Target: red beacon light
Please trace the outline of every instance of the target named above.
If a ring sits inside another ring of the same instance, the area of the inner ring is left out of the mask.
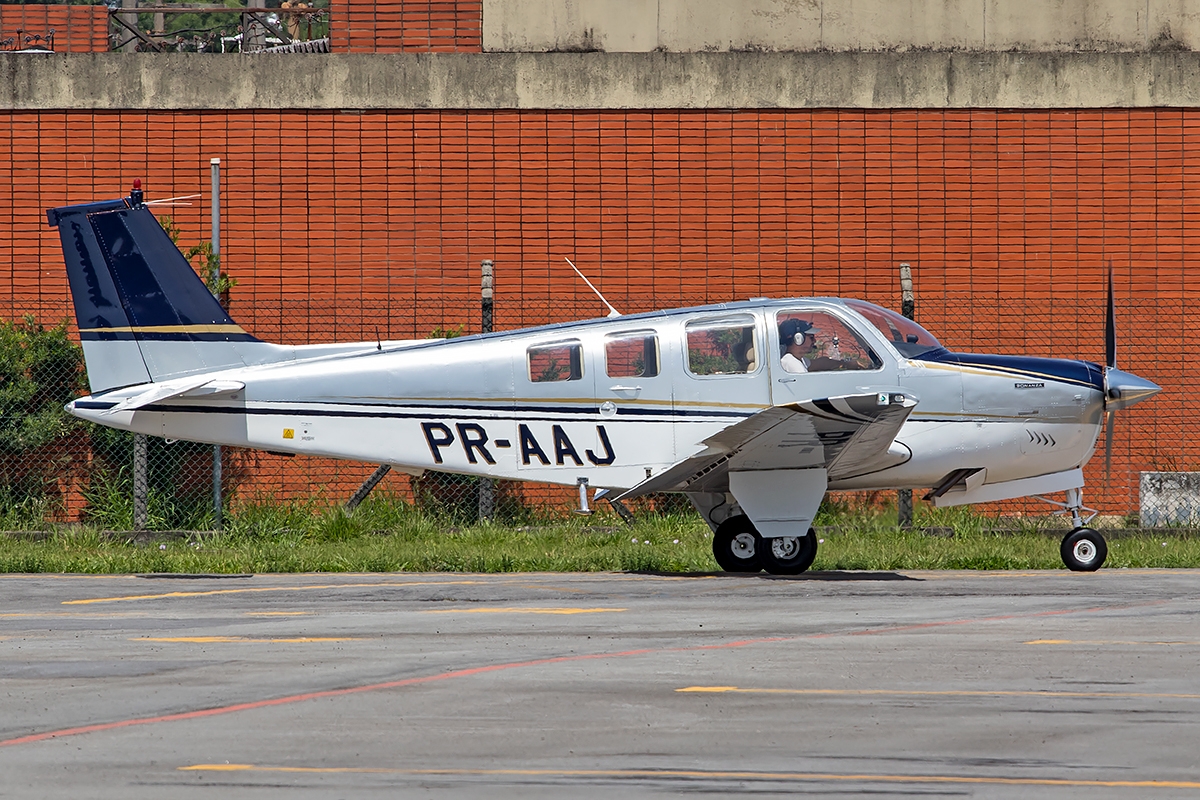
[[[143,204],[143,193],[140,179],[134,179],[133,182],[131,194],[129,199],[131,207],[137,207]]]

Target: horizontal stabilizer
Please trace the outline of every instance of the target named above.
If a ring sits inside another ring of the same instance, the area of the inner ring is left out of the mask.
[[[184,396],[195,397],[239,391],[244,388],[244,384],[237,381],[229,381],[213,380],[205,375],[186,379],[153,384],[147,389],[124,400],[102,413],[103,417],[124,411],[132,411],[167,399]]]
[[[729,470],[826,469],[830,481],[896,465],[888,450],[918,399],[898,388],[865,393],[809,400],[768,408],[704,440],[705,449],[621,494],[618,501],[659,491],[716,492],[728,491]]]

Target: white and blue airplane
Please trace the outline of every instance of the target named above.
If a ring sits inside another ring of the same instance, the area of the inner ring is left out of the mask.
[[[1072,570],[1095,571],[1107,558],[1105,539],[1085,524],[1097,513],[1082,504],[1083,468],[1095,451],[1105,415],[1153,396],[1160,387],[1117,368],[1110,280],[1106,367],[1085,361],[950,352],[927,330],[893,311],[856,299],[814,298],[761,299],[590,320],[450,339],[283,346],[258,340],[229,317],[163,230],[136,187],[128,198],[48,209],[48,223],[59,231],[92,393],[67,405],[71,414],[103,425],[162,437],[391,465],[413,475],[431,469],[511,480],[528,480],[601,489],[619,500],[654,492],[684,492],[713,531],[715,560],[727,571],[797,574],[811,566],[818,547],[812,521],[827,490],[929,489],[926,498],[939,507],[1065,493],[1056,504],[1074,523],[1060,550]]]

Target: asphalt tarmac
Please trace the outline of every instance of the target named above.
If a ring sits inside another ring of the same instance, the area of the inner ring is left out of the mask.
[[[752,794],[773,796],[1174,797],[1200,797],[1200,571],[1108,570],[1097,573],[816,573],[796,578],[601,574],[154,576],[0,576],[0,796],[34,798],[476,797],[535,798]]]

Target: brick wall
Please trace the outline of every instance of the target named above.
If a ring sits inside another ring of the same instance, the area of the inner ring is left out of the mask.
[[[260,337],[285,343],[426,335],[439,325],[478,330],[478,262],[489,257],[497,262],[497,328],[604,313],[561,259],[569,255],[622,311],[768,295],[851,294],[897,308],[896,264],[914,264],[918,318],[954,349],[1103,359],[1103,275],[1110,260],[1116,272],[1121,365],[1166,387],[1163,396],[1120,417],[1112,489],[1092,498],[1109,510],[1136,504],[1136,470],[1154,467],[1196,468],[1200,457],[1197,317],[1187,312],[1200,293],[1190,274],[1200,259],[1200,109],[1073,111],[790,111],[242,113],[5,113],[0,119],[0,194],[0,316],[32,313],[50,322],[70,314],[57,237],[45,224],[45,207],[122,195],[139,176],[152,199],[208,191],[209,157],[224,159],[223,262],[237,279],[232,314]],[[160,209],[180,222],[184,246],[207,237],[207,197],[193,205]],[[1103,464],[1096,458],[1088,480],[1099,488]]]
[[[334,0],[330,5],[331,21],[331,45],[335,52],[381,53],[420,52],[481,52],[482,22],[482,0],[384,0],[372,3],[364,3],[353,0]]]
[[[12,44],[3,44],[5,50],[21,49],[27,46],[25,37],[34,35],[45,37],[52,28],[55,52],[106,52],[109,48],[108,32],[109,24],[107,7],[103,5],[19,5],[6,3],[0,5],[0,44],[12,39]],[[28,44],[45,44],[44,42],[32,41]]]

